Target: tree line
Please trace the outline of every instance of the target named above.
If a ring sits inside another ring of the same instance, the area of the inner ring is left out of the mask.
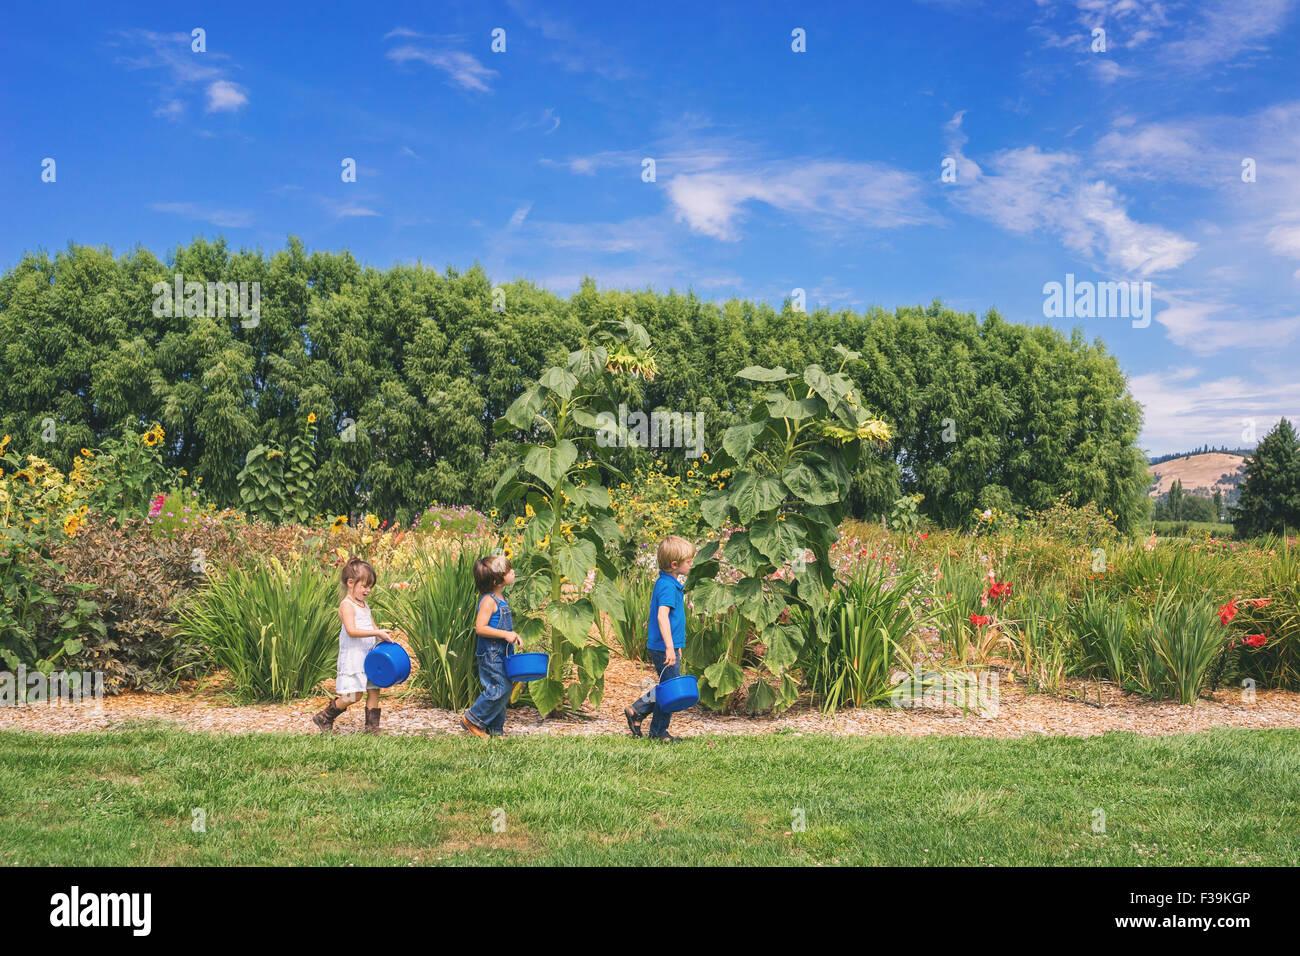
[[[217,505],[239,506],[238,476],[247,452],[261,442],[287,447],[310,412],[319,425],[312,513],[351,515],[361,510],[404,523],[435,501],[489,508],[493,483],[519,456],[521,434],[494,435],[493,423],[531,380],[579,345],[602,320],[629,317],[649,330],[659,372],[650,380],[629,381],[624,400],[633,411],[702,414],[707,451],[765,388],[735,376],[745,366],[837,366],[836,344],[861,353],[845,370],[872,412],[889,422],[895,437],[880,455],[867,457],[853,475],[849,513],[874,518],[903,494],[924,494],[920,511],[944,525],[960,525],[984,507],[1046,509],[1059,495],[1111,509],[1126,530],[1147,517],[1149,477],[1137,440],[1142,414],[1117,363],[1102,343],[1040,325],[1012,324],[990,309],[982,318],[942,306],[805,312],[737,299],[710,303],[690,293],[602,290],[589,278],[567,299],[520,280],[495,285],[481,268],[436,270],[419,264],[364,268],[349,252],[308,252],[294,236],[278,252],[231,250],[223,240],[197,239],[162,260],[143,247],[115,257],[110,249],[76,245],[56,254],[28,253],[0,278],[0,426],[20,450],[34,452],[66,470],[81,447],[91,447],[123,428],[163,424],[167,463],[187,470]],[[256,320],[181,301],[159,310],[157,287],[176,288],[177,274],[186,282],[258,284]],[[656,454],[676,473],[708,465],[673,448],[620,448],[614,462],[629,471]]]

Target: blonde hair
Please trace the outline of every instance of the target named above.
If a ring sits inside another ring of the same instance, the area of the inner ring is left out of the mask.
[[[681,536],[669,536],[660,542],[657,549],[657,563],[661,571],[669,571],[673,563],[681,562],[694,556],[697,550],[691,542]]]

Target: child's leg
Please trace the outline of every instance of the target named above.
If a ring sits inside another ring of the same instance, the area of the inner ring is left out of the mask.
[[[484,689],[466,714],[467,719],[482,730],[492,732],[494,724],[503,723],[505,706],[510,692],[510,684],[505,674],[504,659],[505,655],[503,642],[485,643],[484,652],[477,654],[479,678]]]
[[[667,734],[671,717],[670,713],[662,711],[655,701],[649,732],[649,737],[661,737]],[[667,666],[663,666],[663,659],[665,655],[660,655],[657,665],[660,669],[660,680],[665,681],[680,676],[681,656],[681,649],[678,649],[674,664]]]
[[[639,721],[652,712],[655,707],[655,683],[652,683],[645,693],[632,704],[630,708],[635,718]],[[649,650],[650,659],[656,675],[651,679],[657,683],[659,671],[663,669],[665,653],[661,651]]]
[[[366,697],[367,698],[366,705],[367,709],[373,709],[379,707],[380,693],[380,688],[371,688],[367,690]]]

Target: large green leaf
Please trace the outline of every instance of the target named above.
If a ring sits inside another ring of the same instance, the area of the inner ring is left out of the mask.
[[[768,670],[775,674],[780,673],[795,664],[805,639],[803,632],[798,627],[784,625],[769,629],[762,635],[766,640],[768,648],[764,663]]]
[[[719,528],[727,518],[730,508],[730,494],[723,489],[709,493],[700,499],[701,514],[711,528]]]
[[[564,686],[562,682],[554,678],[548,677],[529,683],[529,695],[541,715],[545,716],[553,712],[564,698]]]
[[[781,685],[776,702],[776,709],[778,713],[785,711],[798,700],[799,690],[798,683],[788,672],[781,675]]]
[[[775,565],[782,566],[795,559],[797,552],[805,547],[805,542],[802,527],[796,518],[788,516],[783,520],[770,517],[754,523],[749,530],[749,538],[752,544]]]
[[[748,532],[742,531],[732,532],[725,546],[724,555],[728,563],[737,568],[746,575],[756,574],[760,564],[765,563],[763,556],[754,548],[749,539]]]
[[[730,489],[730,502],[736,509],[741,524],[748,525],[755,517],[780,506],[785,496],[785,491],[780,481],[771,475],[759,476],[746,472],[738,477]]]
[[[768,368],[760,366],[748,366],[737,373],[737,377],[748,380],[767,383],[785,381],[794,377],[792,373],[787,372],[783,367]]]
[[[728,610],[736,601],[734,594],[732,589],[713,580],[700,580],[691,591],[694,604],[694,613],[709,615],[722,613]]]
[[[564,439],[556,446],[531,446],[525,455],[523,467],[528,471],[542,480],[546,486],[553,488],[557,485],[562,477],[577,459],[578,450],[571,441]]]
[[[596,609],[608,615],[615,621],[622,619],[626,613],[623,595],[617,587],[608,580],[602,578],[595,585],[590,593],[590,597]]]
[[[596,514],[591,516],[588,524],[590,529],[596,533],[607,548],[616,548],[621,542],[624,533],[620,530],[616,521],[609,514]]]
[[[608,360],[608,352],[603,346],[595,346],[570,353],[568,360],[568,368],[581,380],[586,380],[598,376],[603,372]]]
[[[760,435],[767,426],[766,419],[745,424],[734,425],[725,430],[722,443],[724,451],[738,462],[744,462],[748,457]]]
[[[751,686],[747,700],[746,709],[751,713],[762,713],[772,708],[776,700],[775,692],[767,682],[760,678]]]
[[[818,415],[826,409],[824,401],[814,396],[796,400],[791,398],[783,392],[776,390],[767,393],[766,398],[769,415],[774,418],[785,418],[797,421]]]
[[[566,481],[561,486],[561,491],[569,496],[570,500],[584,508],[601,508],[608,509],[610,505],[610,497],[608,491],[602,485],[582,484],[576,484]]]
[[[589,633],[595,621],[594,609],[590,601],[585,598],[572,604],[553,602],[547,606],[546,612],[547,618],[563,636],[566,643],[576,650],[580,650],[587,645]]]
[[[570,582],[580,586],[584,581],[588,572],[597,566],[597,552],[594,544],[589,539],[579,538],[571,543],[563,543],[556,550],[554,560],[558,572],[567,577]]]
[[[539,379],[539,383],[567,400],[571,395],[578,382],[577,377],[565,367],[553,366],[545,371]]]
[[[739,666],[725,658],[711,665],[704,670],[703,677],[715,691],[720,698],[728,696],[740,688],[744,678],[743,672]]]
[[[828,505],[840,499],[840,491],[834,480],[814,469],[802,459],[789,465],[781,475],[782,482],[791,494],[813,505]]]
[[[517,429],[526,431],[530,429],[536,416],[543,408],[545,401],[538,386],[532,386],[519,395],[506,411],[504,418],[508,424]]]

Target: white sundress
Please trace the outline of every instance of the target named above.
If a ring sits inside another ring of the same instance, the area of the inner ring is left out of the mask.
[[[377,688],[365,675],[364,661],[368,653],[378,643],[378,638],[371,636],[359,638],[350,637],[341,620],[335,690],[338,695],[356,693]],[[362,606],[348,598],[344,598],[355,607],[355,627],[359,630],[375,629],[369,606]]]

